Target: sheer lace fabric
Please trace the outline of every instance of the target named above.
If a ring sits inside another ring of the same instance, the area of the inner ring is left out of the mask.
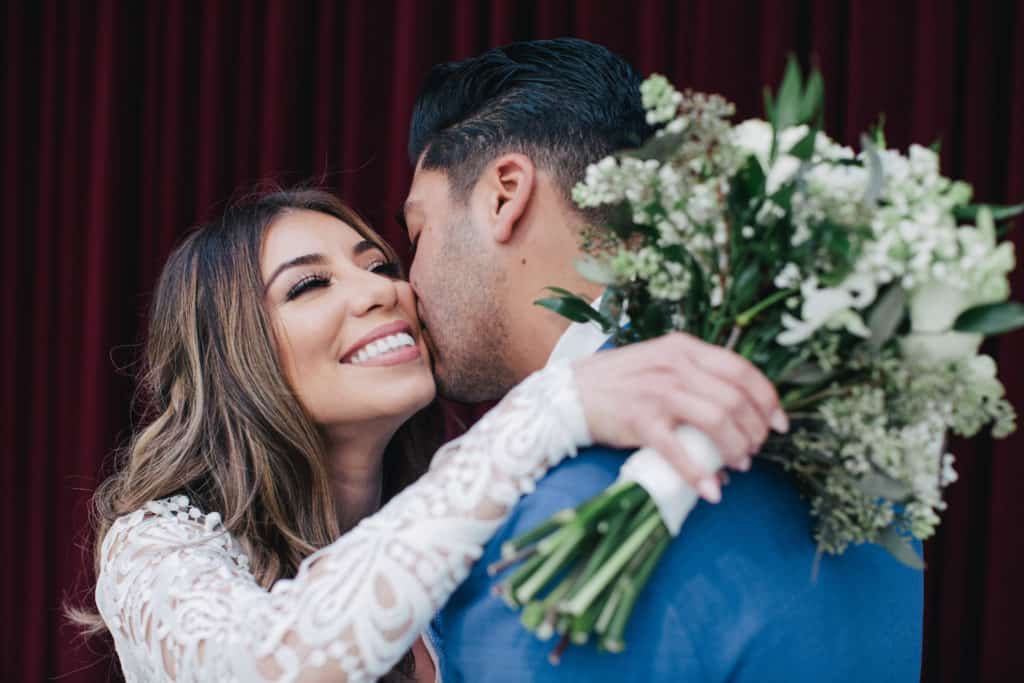
[[[463,436],[439,450],[428,473],[355,528],[305,560],[294,578],[276,582],[268,592],[255,582],[240,544],[223,528],[218,513],[198,510],[184,495],[153,502],[115,522],[104,539],[96,597],[99,610],[113,635],[126,681],[371,681],[391,670],[467,573],[521,494],[529,492],[549,468],[590,441],[585,419],[569,366],[562,364],[533,374]]]

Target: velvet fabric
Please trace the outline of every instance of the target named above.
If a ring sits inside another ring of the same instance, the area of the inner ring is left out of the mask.
[[[311,179],[342,195],[403,251],[407,241],[393,219],[411,178],[405,152],[408,119],[421,76],[434,62],[465,57],[513,40],[573,35],[603,43],[631,60],[642,72],[660,71],[682,86],[720,92],[736,102],[740,117],[761,114],[761,84],[778,82],[787,53],[820,66],[827,82],[827,131],[850,144],[884,112],[889,144],[942,141],[943,171],[974,183],[978,200],[1024,202],[1024,6],[1010,0],[760,0],[601,0],[418,0],[152,2],[12,0],[0,8],[0,136],[0,428],[1,680],[79,682],[105,681],[115,669],[104,643],[84,644],[61,619],[62,602],[89,592],[88,498],[130,429],[130,379],[150,292],[167,253],[190,225],[216,215],[231,197],[261,181],[283,184]],[[944,526],[927,548],[923,680],[940,681],[1017,681],[1023,600],[1024,539],[1015,520],[1024,514],[1024,435],[997,442],[985,437],[953,444],[962,478],[950,488]],[[1024,409],[1024,335],[1018,333],[991,344],[1013,403]],[[1016,298],[1024,298],[1024,271],[1014,275]]]

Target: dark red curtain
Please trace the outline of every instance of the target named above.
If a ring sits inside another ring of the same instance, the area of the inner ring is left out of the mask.
[[[285,183],[314,179],[359,207],[401,249],[405,239],[391,217],[402,201],[410,174],[405,157],[407,121],[420,77],[435,62],[468,56],[512,40],[574,35],[603,43],[627,57],[643,72],[660,71],[682,86],[721,92],[736,102],[741,116],[759,115],[762,84],[777,82],[788,52],[820,65],[827,79],[827,130],[849,144],[884,111],[890,144],[942,141],[944,171],[974,183],[980,201],[1024,201],[1024,22],[1024,6],[1014,2],[951,0],[884,1],[738,0],[599,2],[562,0],[278,2],[44,2],[8,2],[2,11],[2,247],[0,251],[0,447],[2,455],[2,619],[0,669],[3,680],[105,681],[113,667],[105,646],[83,644],[61,620],[62,600],[88,591],[87,502],[113,447],[124,440],[130,425],[130,376],[148,295],[166,254],[187,227],[216,214],[233,193],[258,181]],[[1009,681],[1023,678],[1016,662],[1024,631],[1024,539],[1017,525],[1024,512],[1024,435],[998,442],[985,438],[957,444],[961,480],[951,488],[944,529],[928,546],[924,678],[929,681]],[[991,346],[1017,410],[1024,409],[1024,335],[1014,334]],[[1015,294],[1024,299],[1024,273],[1016,273]]]

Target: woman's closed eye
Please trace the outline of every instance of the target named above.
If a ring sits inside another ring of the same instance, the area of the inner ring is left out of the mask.
[[[331,279],[329,275],[324,273],[315,273],[304,276],[289,289],[286,296],[286,301],[291,301],[310,290],[326,287],[330,285]]]
[[[391,261],[383,259],[373,261],[368,268],[369,271],[392,279],[400,279],[402,275],[400,264],[395,261]]]

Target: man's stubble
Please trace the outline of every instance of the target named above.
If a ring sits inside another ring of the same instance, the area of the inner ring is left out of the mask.
[[[510,344],[508,314],[500,305],[500,292],[507,283],[507,272],[484,261],[491,254],[484,248],[467,215],[461,215],[445,228],[445,238],[440,249],[445,265],[435,269],[434,298],[427,310],[430,319],[426,321],[433,348],[435,375],[440,395],[448,399],[466,403],[498,400],[516,384],[516,378],[508,363]]]

